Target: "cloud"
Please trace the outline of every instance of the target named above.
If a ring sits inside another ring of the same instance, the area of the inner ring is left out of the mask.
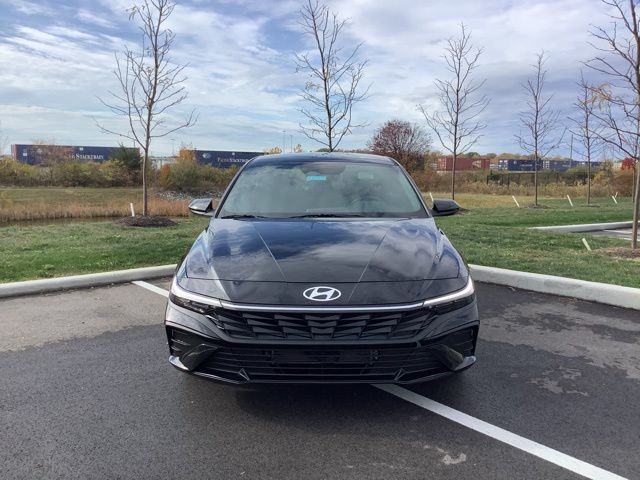
[[[75,17],[82,22],[87,24],[99,26],[105,28],[112,29],[116,27],[116,23],[106,18],[102,15],[98,15],[86,9],[79,9]]]
[[[26,15],[32,15],[49,14],[53,12],[48,6],[35,2],[23,0],[18,0],[9,3],[19,12]]]
[[[491,2],[447,1],[414,2],[407,0],[397,0],[392,3],[367,0],[345,0],[335,4],[344,16],[351,19],[350,33],[356,42],[364,42],[363,53],[372,61],[367,76],[373,81],[372,96],[367,105],[369,118],[377,113],[383,120],[391,116],[422,121],[415,105],[423,104],[436,109],[436,92],[433,84],[434,78],[448,78],[442,56],[447,38],[458,34],[460,21],[471,29],[474,44],[483,48],[477,79],[486,79],[485,93],[492,101],[482,117],[489,125],[476,149],[485,151],[515,150],[513,136],[518,128],[518,114],[524,107],[525,97],[520,85],[531,72],[536,53],[544,49],[548,54],[548,92],[555,94],[555,106],[568,115],[581,62],[594,53],[588,44],[590,23],[603,24],[608,20],[599,2],[567,0],[527,2],[495,1]]]
[[[599,2],[579,0],[494,1],[446,0],[381,2],[376,0],[331,0],[330,6],[351,22],[344,33],[347,47],[363,43],[361,54],[369,60],[365,81],[371,84],[370,97],[355,110],[355,121],[370,124],[345,139],[344,147],[362,147],[381,123],[393,117],[424,123],[416,105],[436,108],[433,80],[447,75],[441,58],[446,39],[458,33],[461,20],[471,29],[474,43],[483,48],[478,78],[486,80],[486,92],[492,101],[482,117],[489,125],[476,149],[482,151],[517,151],[513,137],[518,129],[518,115],[525,103],[521,83],[528,77],[537,52],[543,49],[549,53],[548,90],[563,118],[570,114],[581,62],[594,52],[588,44],[589,24],[607,24],[606,12]],[[203,149],[261,150],[282,143],[282,131],[294,135],[293,142],[309,148],[319,148],[297,132],[301,119],[299,91],[305,76],[296,73],[293,54],[312,45],[301,36],[296,16],[301,4],[298,0],[275,1],[223,0],[215,2],[195,0],[178,4],[169,22],[176,37],[172,60],[187,65],[189,99],[171,114],[177,119],[197,107],[200,117],[197,126],[156,142],[153,153],[170,153],[172,144],[189,143]],[[138,44],[139,32],[125,14],[131,0],[101,0],[97,2],[59,5],[51,0],[9,2],[2,0],[4,17],[0,18],[0,56],[4,63],[0,75],[0,106],[4,132],[16,143],[51,137],[66,143],[115,143],[119,139],[100,134],[93,119],[98,118],[124,128],[118,119],[111,116],[96,98],[118,88],[112,73],[115,52]]]

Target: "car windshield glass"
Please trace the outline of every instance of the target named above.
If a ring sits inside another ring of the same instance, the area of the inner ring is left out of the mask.
[[[399,217],[427,217],[428,214],[402,169],[395,165],[355,162],[317,161],[300,162],[288,161],[275,164],[262,164],[248,165],[239,176],[230,191],[219,212],[217,217],[247,216],[279,218],[298,217]]]

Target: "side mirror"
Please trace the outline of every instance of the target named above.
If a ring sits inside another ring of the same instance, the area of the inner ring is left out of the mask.
[[[453,200],[447,199],[433,199],[433,207],[431,210],[431,214],[434,216],[446,216],[453,215],[459,212],[460,208],[459,204]]]
[[[188,207],[191,213],[198,215],[212,217],[214,212],[211,198],[202,198],[200,199],[195,199],[190,203]]]

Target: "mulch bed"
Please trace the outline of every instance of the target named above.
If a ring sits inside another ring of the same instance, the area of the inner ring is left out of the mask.
[[[135,227],[163,227],[174,226],[177,224],[170,219],[166,217],[158,216],[147,216],[137,215],[134,217],[130,216],[121,218],[122,219],[117,220],[117,223],[124,226]]]
[[[547,209],[551,207],[549,207],[545,205],[539,204],[538,205],[534,204],[530,204],[526,206],[526,208],[537,209]]]
[[[640,259],[640,249],[636,249],[634,250],[630,248],[620,247],[616,247],[612,248],[605,248],[597,249],[597,253],[604,253],[608,255],[616,258],[629,259]]]

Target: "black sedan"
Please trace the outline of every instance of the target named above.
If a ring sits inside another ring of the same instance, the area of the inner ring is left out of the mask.
[[[199,376],[232,383],[263,382],[342,382],[409,383],[423,381],[461,371],[473,365],[479,322],[473,283],[466,264],[431,217],[456,213],[458,205],[448,200],[435,200],[432,210],[427,208],[414,182],[394,159],[374,155],[331,153],[270,155],[253,158],[237,174],[214,213],[210,199],[192,201],[191,212],[213,216],[206,230],[201,233],[177,269],[170,293],[165,322],[172,366]]]

